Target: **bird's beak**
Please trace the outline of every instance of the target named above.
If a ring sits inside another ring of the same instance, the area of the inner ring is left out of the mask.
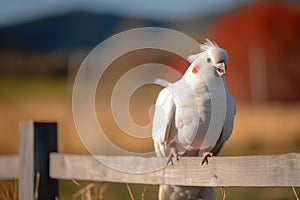
[[[216,63],[215,68],[217,73],[220,77],[224,75],[226,71],[226,67],[225,63],[222,62],[217,64]]]

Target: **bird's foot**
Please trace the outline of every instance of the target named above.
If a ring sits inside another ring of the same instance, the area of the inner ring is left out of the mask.
[[[166,165],[168,165],[170,162],[173,167],[173,159],[172,161],[173,157],[176,158],[177,161],[179,161],[179,155],[177,150],[175,146],[172,146],[170,149],[170,153],[168,157],[168,160]]]
[[[213,153],[211,152],[204,152],[202,158],[201,166],[202,165],[205,163],[209,164],[208,163],[208,157],[212,157],[213,155]]]

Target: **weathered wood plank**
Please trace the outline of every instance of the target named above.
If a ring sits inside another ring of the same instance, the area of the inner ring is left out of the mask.
[[[19,187],[18,188],[19,196],[20,200],[33,200],[34,198],[34,126],[32,121],[27,121],[29,122],[23,122],[19,124],[19,179],[18,183]]]
[[[259,156],[225,157],[219,157],[209,158],[209,164],[201,166],[200,162],[200,158],[194,157],[186,158],[180,158],[180,161],[174,162],[174,166],[168,166],[163,169],[148,173],[127,173],[118,171],[105,166],[93,157],[89,155],[74,155],[58,154],[52,153],[50,156],[50,174],[51,178],[66,179],[91,180],[96,181],[123,182],[132,183],[155,184],[170,184],[196,186],[253,186],[257,187],[272,186],[300,186],[300,153],[292,153],[281,155]],[[134,163],[134,168],[155,165],[155,162],[162,162],[162,159],[156,158],[129,157],[121,156],[101,156],[105,159],[117,159],[119,164],[131,166],[127,163]]]
[[[18,155],[1,155],[0,158],[0,180],[18,179],[19,173],[19,159]]]

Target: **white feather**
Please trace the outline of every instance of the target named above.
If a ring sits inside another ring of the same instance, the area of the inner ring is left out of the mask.
[[[215,70],[212,63],[206,63],[206,57],[211,57],[212,61],[221,60],[227,61],[227,52],[219,47],[216,43],[207,39],[203,45],[201,45],[201,50],[206,50],[198,54],[189,56],[189,60],[191,64],[183,78],[172,84],[168,83],[166,88],[161,91],[157,99],[153,120],[153,128],[152,133],[155,149],[158,156],[167,156],[168,146],[171,140],[175,142],[176,146],[179,151],[187,151],[192,150],[207,151],[212,150],[218,141],[223,144],[230,136],[233,128],[233,123],[235,111],[235,105],[232,97],[228,91],[225,79],[221,78],[215,76]],[[224,119],[217,122],[219,122],[215,127],[211,127],[213,131],[212,135],[204,136],[207,132],[211,118],[214,114],[224,106],[226,107]],[[192,73],[193,68],[196,64],[200,66],[201,75]],[[224,89],[226,93],[225,99],[226,105],[222,105],[221,93]],[[217,108],[214,112],[211,108],[213,100]],[[207,83],[212,87],[210,92]]]

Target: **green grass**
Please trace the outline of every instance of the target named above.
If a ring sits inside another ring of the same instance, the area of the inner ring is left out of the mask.
[[[59,200],[67,200],[72,199],[74,194],[86,186],[92,183],[96,186],[90,190],[93,197],[96,195],[98,197],[93,200],[131,200],[130,193],[127,188],[126,184],[122,183],[95,182],[87,181],[82,181],[60,180],[59,183]],[[226,200],[241,200],[239,199],[248,200],[266,200],[264,199],[273,200],[296,200],[296,197],[291,187],[263,187],[265,188],[259,187],[230,187],[222,189],[226,191]],[[158,189],[158,185],[128,184],[129,188],[132,193],[135,200],[153,200],[157,199]],[[16,200],[17,194],[17,180],[10,180],[6,181],[0,181],[0,200]],[[223,193],[221,192],[221,188],[216,188],[218,199],[223,199]],[[299,197],[300,192],[300,188],[295,188],[295,189]],[[102,199],[100,194],[102,190]]]
[[[129,191],[128,190],[126,184],[122,183],[95,182],[83,181],[78,181],[81,187],[80,187],[75,183],[73,181],[67,180],[61,180],[59,186],[60,194],[60,198],[61,200],[65,200],[72,199],[73,195],[74,194],[82,188],[87,185],[91,183],[95,183],[97,190],[96,188],[98,194],[102,187],[103,191],[103,199],[106,200],[116,200],[120,199],[125,200],[131,200]],[[132,192],[135,199],[135,200],[139,200],[142,199],[142,196],[144,192],[144,199],[146,200],[150,200],[157,199],[158,187],[157,185],[150,185],[132,184],[128,184]],[[91,189],[92,194],[94,194],[94,189]]]
[[[57,97],[61,98],[67,95],[69,90],[71,91],[71,87],[69,88],[68,83],[66,78],[62,77],[30,77],[32,78],[24,77],[0,77],[0,97],[1,101],[9,100],[19,101],[36,97],[40,98],[43,97],[47,98],[51,97],[52,98]]]
[[[291,187],[229,187],[225,188],[227,200],[241,200],[239,199],[248,200],[266,200],[264,199],[273,200],[290,200],[297,199]],[[104,193],[103,194],[104,200],[120,200],[118,199],[127,200],[131,200],[130,197],[129,192],[127,189],[126,184],[120,183],[112,183],[102,182],[104,183],[97,182],[98,188],[105,187]],[[133,184],[129,184],[130,188],[132,191],[135,200],[142,200],[142,194],[145,188],[144,199],[147,200],[152,200],[157,199],[159,185],[149,185]],[[80,188],[71,181],[62,180],[64,181],[60,181],[60,190],[61,192],[60,199],[64,200],[71,199],[73,194],[79,190]],[[216,188],[218,199],[223,199],[223,193],[221,192],[221,188]],[[84,186],[92,182],[83,181],[79,181],[80,185]],[[299,197],[300,192],[300,188],[295,188]]]

